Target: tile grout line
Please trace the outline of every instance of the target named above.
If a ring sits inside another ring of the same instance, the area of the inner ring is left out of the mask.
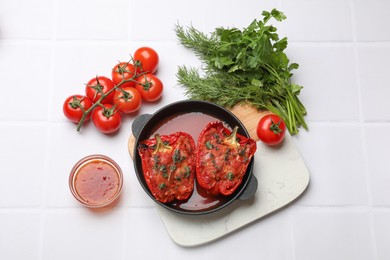
[[[356,10],[355,5],[353,0],[350,0],[351,17],[353,36],[353,48],[355,59],[355,69],[357,77],[357,81],[356,81],[358,93],[359,113],[359,119],[361,126],[361,139],[363,154],[364,166],[364,170],[366,178],[366,183],[368,202],[368,215],[370,231],[372,251],[372,255],[374,259],[378,259],[378,254],[376,245],[374,223],[372,211],[372,207],[373,201],[370,183],[369,167],[368,164],[369,162],[368,157],[366,136],[364,114],[364,110],[362,96],[362,86],[360,78],[360,67],[358,51],[358,47],[361,46],[358,42],[357,31],[357,19],[355,11]]]
[[[308,121],[310,124],[325,125],[351,126],[360,126],[358,125],[365,126],[390,126],[390,121],[382,121],[378,120],[361,122],[360,119],[354,120],[345,120],[339,119],[341,120],[312,120]],[[64,119],[57,119],[53,118],[49,123],[47,120],[30,120],[32,121],[24,120],[0,120],[0,126],[46,126],[65,123],[69,122]]]
[[[345,47],[368,47],[372,46],[379,47],[390,47],[390,41],[362,41],[358,42],[350,41],[294,41],[292,40],[288,42],[289,46],[295,46],[336,47],[342,46]],[[140,44],[144,44],[146,41],[138,40],[131,40],[131,34],[132,33],[128,32],[125,39],[115,40],[105,40],[95,39],[91,40],[79,39],[56,39],[55,42],[59,44],[68,45],[72,45],[76,44],[85,45],[110,46],[117,44],[126,44],[130,42],[135,45]],[[50,44],[54,41],[51,39],[47,40],[43,39],[0,39],[1,42],[16,44],[28,43],[31,44]],[[162,40],[157,42],[160,44],[166,44],[177,45],[177,42],[174,40]],[[154,42],[153,40],[148,42]]]
[[[124,220],[124,224],[122,236],[122,258],[123,260],[127,259],[129,252],[127,247],[128,243],[129,236],[128,231],[129,233],[129,219],[128,221],[129,215],[129,208],[124,205],[124,217],[123,215]],[[128,21],[127,19],[128,27],[126,33],[126,40],[127,42],[131,42],[132,37],[133,25],[134,25],[133,20],[129,14],[128,17]],[[127,11],[130,15],[134,4],[135,3],[131,0],[132,1],[128,1]]]
[[[296,245],[296,241],[295,237],[296,237],[294,225],[294,211],[290,211],[287,215],[288,228],[289,234],[290,248],[291,258],[292,260],[296,260],[297,258]],[[279,10],[282,10],[283,8],[283,4],[282,0],[279,0],[278,2],[278,6]]]
[[[289,239],[291,243],[291,248],[292,260],[296,260],[297,259],[296,254],[296,245],[294,227],[294,214],[292,210],[288,215],[288,224],[290,236]]]
[[[47,134],[46,138],[45,151],[45,169],[43,179],[41,205],[40,231],[39,244],[38,259],[44,259],[44,249],[45,235],[46,219],[47,211],[46,213],[47,205],[47,193],[49,180],[50,160],[50,141],[52,138],[52,133],[51,129],[50,124],[53,114],[51,109],[53,102],[53,92],[55,64],[55,53],[56,49],[55,44],[56,40],[57,16],[57,1],[53,0],[51,8],[52,8],[52,21],[50,45],[50,49],[51,53],[50,58],[50,70],[49,93],[48,112],[46,128]]]
[[[355,71],[357,76],[357,80],[356,80],[358,96],[359,112],[359,123],[361,126],[361,138],[363,149],[363,154],[365,162],[365,169],[367,180],[367,189],[369,202],[369,206],[371,206],[371,194],[369,191],[368,174],[367,159],[367,155],[365,141],[365,133],[364,128],[365,124],[364,120],[364,116],[362,100],[362,88],[360,79],[359,74],[360,76],[359,61],[359,57],[357,47],[358,49],[357,41],[356,18],[354,14],[355,6],[354,8],[353,0],[350,0],[351,13],[351,17],[353,36],[353,40],[355,44],[354,43],[353,47],[355,62]]]
[[[366,211],[373,208],[372,206],[353,205],[347,204],[341,204],[339,205],[296,205],[297,208],[301,208],[302,210],[313,209],[325,211],[328,210],[347,209],[353,211]],[[25,213],[33,211],[36,212],[40,212],[42,209],[42,205],[37,207],[0,207],[0,212],[25,212]],[[81,205],[77,206],[70,206],[48,207],[46,205],[45,210],[47,212],[59,212],[65,210],[81,209],[85,208]],[[132,206],[125,205],[121,206],[117,206],[117,208],[124,210],[130,209],[130,210],[134,209],[141,210],[149,210],[154,208],[154,206]],[[385,212],[390,212],[390,206],[375,206],[375,209]]]
[[[131,42],[132,37],[133,23],[132,15],[128,15],[127,22],[128,27],[126,33],[126,42],[132,43]],[[128,1],[128,2],[127,10],[128,14],[131,14],[133,13],[131,12],[133,7],[133,1]]]
[[[50,155],[49,151],[50,147],[50,140],[52,139],[52,135],[51,130],[49,126],[46,126],[46,130],[45,149],[44,168],[44,172],[42,180],[41,204],[40,209],[40,225],[39,246],[38,259],[43,259],[44,244],[45,224],[47,211],[46,213],[47,206],[46,204],[47,186],[49,178],[50,160]]]
[[[123,232],[123,236],[122,247],[123,245],[122,254],[122,259],[127,259],[128,253],[127,244],[128,246],[128,235],[129,229],[128,231],[129,220],[128,222],[129,214],[129,210],[131,210],[127,207],[124,207],[124,223]]]
[[[294,213],[295,212],[291,211],[287,214],[287,223],[289,234],[290,248],[291,258],[292,260],[296,260],[297,258],[296,253],[297,255],[296,249],[296,245],[294,223]],[[281,10],[283,9],[283,2],[282,0],[278,0],[278,9]]]
[[[342,204],[340,205],[300,205],[296,206],[304,210],[311,209],[321,211],[341,210],[356,211],[369,211],[374,207],[367,205],[354,205]],[[377,205],[376,209],[381,210],[386,212],[390,212],[390,208],[389,206],[385,206],[379,207]]]

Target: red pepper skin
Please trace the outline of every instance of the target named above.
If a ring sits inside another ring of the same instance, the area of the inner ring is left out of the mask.
[[[175,201],[183,201],[188,199],[193,192],[194,188],[196,165],[196,148],[194,140],[189,134],[182,132],[177,132],[170,135],[164,135],[142,141],[138,147],[138,151],[142,161],[143,173],[147,184],[151,192],[155,199],[163,203],[169,203]]]
[[[233,133],[220,122],[211,122],[203,129],[198,139],[197,152],[196,173],[196,177],[198,184],[209,192],[209,194],[216,196],[221,194],[226,196],[232,194],[241,184],[246,172],[247,167],[257,148],[254,140],[241,135],[233,131]]]

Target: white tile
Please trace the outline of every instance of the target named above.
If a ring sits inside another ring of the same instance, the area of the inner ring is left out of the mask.
[[[42,126],[38,125],[28,126],[16,123],[3,126],[0,126],[0,154],[0,164],[2,167],[0,174],[1,178],[0,187],[0,207],[37,207],[41,205],[43,184],[46,167],[45,164],[47,143],[46,136],[49,132]]]
[[[368,205],[367,179],[365,171],[365,164],[363,151],[361,130],[358,125],[332,125],[311,123],[309,126],[309,132],[301,131],[296,139],[297,148],[309,170],[310,178],[310,182],[308,190],[298,203],[305,205],[317,206],[320,205]]]
[[[279,8],[278,1],[262,1],[250,0],[245,1],[245,4],[237,4],[237,1],[227,0],[215,0],[213,1],[208,1],[207,4],[203,6],[204,12],[204,20],[206,21],[203,26],[203,31],[202,28],[197,28],[206,33],[214,32],[216,28],[220,27],[229,28],[236,28],[241,29],[245,28],[251,24],[254,19],[259,20],[263,20],[262,11],[270,11],[274,8]],[[278,28],[279,23],[275,21],[271,22]]]
[[[120,61],[126,61],[130,60],[130,56],[135,51],[136,47],[128,46],[124,43],[100,42],[57,42],[56,46],[53,78],[53,95],[52,99],[53,109],[51,112],[52,120],[56,121],[66,119],[63,115],[62,108],[63,103],[67,97],[76,94],[80,94],[85,95],[85,88],[88,81],[97,76],[105,76],[111,78],[111,72],[113,67]]]
[[[2,0],[0,3],[1,6],[0,11],[0,24],[2,25],[1,30],[0,38],[5,39],[50,39],[52,34],[53,14],[53,1],[47,0],[29,1],[17,0],[8,2]]]
[[[101,212],[96,212],[83,208],[72,210],[56,210],[48,212],[45,217],[43,250],[42,255],[44,260],[59,259],[88,259],[92,258],[97,260],[116,259],[122,259],[125,233],[124,227],[124,212],[115,209],[111,211]]]
[[[97,44],[83,43],[59,43],[56,47],[55,80],[59,84],[53,88],[53,109],[51,113],[53,121],[59,121],[58,125],[53,125],[53,144],[51,150],[53,154],[49,170],[58,172],[56,178],[50,178],[48,188],[48,205],[52,207],[77,205],[71,197],[66,183],[71,168],[76,161],[86,155],[94,153],[117,154],[122,155],[116,160],[123,168],[126,180],[122,198],[122,204],[134,206],[145,205],[149,207],[154,205],[141,188],[136,178],[127,147],[127,143],[131,133],[131,125],[136,115],[147,113],[151,114],[161,107],[170,103],[184,98],[182,89],[176,85],[176,74],[177,66],[185,60],[193,60],[195,65],[196,61],[193,55],[183,48],[179,48],[174,57],[170,57],[170,52],[175,51],[174,44],[160,44],[154,45],[149,41],[144,44],[156,49],[160,56],[160,67],[156,75],[164,82],[164,92],[161,100],[154,103],[144,103],[138,113],[122,117],[122,125],[119,133],[109,136],[98,133],[91,121],[83,126],[79,134],[76,130],[76,125],[66,120],[62,112],[62,104],[67,96],[79,93],[83,94],[85,90],[85,83],[96,74],[110,77],[111,69],[118,61],[126,58],[140,46],[129,47],[124,44],[101,43]],[[101,62],[91,62],[98,56]],[[75,151],[71,153],[64,152],[70,150]]]
[[[130,164],[130,157],[127,150],[127,140],[130,133],[128,129],[122,128],[114,135],[106,135],[101,133],[96,130],[91,122],[82,128],[81,132],[77,132],[74,124],[70,122],[58,123],[52,127],[52,131],[50,143],[50,155],[49,172],[51,173],[48,178],[47,189],[47,202],[49,207],[59,207],[80,206],[72,196],[69,189],[68,180],[70,172],[74,164],[83,157],[93,154],[103,154],[108,156],[117,162],[122,169],[124,175],[127,179],[131,168],[127,165]],[[125,182],[123,189],[130,189],[133,184]],[[126,198],[121,198],[120,206]]]
[[[390,249],[388,245],[388,241],[390,241],[390,227],[389,223],[390,217],[390,211],[388,210],[375,210],[373,213],[373,218],[375,238],[378,260],[383,260],[390,259]]]
[[[0,259],[60,259],[220,259],[255,258],[279,260],[296,259],[375,259],[380,260],[390,258],[388,246],[389,236],[390,199],[388,188],[390,184],[388,160],[390,138],[383,133],[389,133],[390,108],[387,101],[390,91],[386,84],[390,54],[390,33],[387,27],[390,21],[387,12],[390,6],[388,0],[336,0],[322,1],[296,0],[248,1],[241,5],[232,0],[198,1],[119,0],[109,1],[60,1],[40,0],[33,2],[0,0],[0,69],[3,73],[1,90],[4,97],[0,114],[0,163],[2,167],[0,189]],[[218,26],[244,28],[254,19],[260,19],[262,10],[281,9],[288,17],[281,23],[273,21],[281,37],[287,36],[290,42],[287,52],[292,61],[301,64],[292,80],[304,87],[300,96],[308,111],[309,133],[302,129],[294,141],[310,172],[311,184],[303,197],[288,208],[204,246],[185,248],[175,244],[170,238],[152,200],[146,194],[138,182],[127,147],[134,117],[140,114],[151,113],[165,105],[185,98],[183,87],[177,85],[176,72],[179,65],[200,67],[201,63],[191,51],[178,44],[173,29],[175,24],[192,25],[208,34]],[[117,134],[105,135],[97,132],[92,123],[86,124],[78,134],[74,124],[67,121],[62,114],[62,103],[70,94],[84,94],[86,81],[97,75],[110,76],[112,67],[119,61],[127,60],[140,45],[154,47],[160,55],[160,67],[157,74],[164,83],[163,99],[155,103],[144,104],[138,113],[124,117],[123,125]],[[92,211],[80,205],[72,196],[68,187],[68,179],[71,168],[81,157],[95,153],[107,154],[121,166],[124,176],[124,186],[119,204],[107,211]],[[15,98],[26,106],[14,107]],[[365,210],[371,203],[374,208]]]
[[[6,212],[0,212],[0,259],[9,260],[17,260],[24,259],[37,260],[39,259],[40,223],[40,214],[36,213]]]
[[[158,259],[207,259],[207,250],[201,247],[191,248],[184,248],[177,245],[170,239],[169,235],[165,229],[156,209],[129,209],[127,217],[127,230],[126,259],[143,259],[147,260]]]
[[[139,2],[141,1],[132,0],[130,6],[129,13],[131,14],[130,21],[131,26],[129,34],[132,41],[177,41],[174,31],[174,26],[179,23],[184,26],[192,24],[196,27],[200,27],[202,23],[202,10],[203,0],[195,2],[176,0],[166,1],[150,0]]]
[[[46,202],[48,207],[80,207],[81,205],[73,198],[68,185],[69,174],[74,164],[83,157],[93,154],[103,154],[109,156],[118,163],[122,170],[124,178],[123,189],[119,201],[115,206],[150,207],[155,206],[154,202],[148,197],[140,185],[136,176],[131,157],[128,150],[128,140],[131,134],[131,120],[126,120],[117,134],[113,135],[106,135],[97,131],[91,122],[84,126],[79,133],[76,130],[76,126],[70,122],[65,122],[54,125],[52,128],[49,162],[49,173],[47,184]]]
[[[356,210],[330,209],[319,210],[317,209],[305,209],[297,212],[293,217],[293,227],[295,246],[295,259],[306,260],[310,260],[315,259],[319,260],[338,259],[349,259],[360,260],[373,259],[372,237],[370,232],[369,217],[368,213]]]
[[[178,71],[178,67],[181,66],[192,67],[200,70],[202,65],[201,61],[198,59],[192,51],[182,46],[180,46],[175,43],[167,43],[163,44],[153,43],[148,44],[154,46],[159,55],[160,60],[159,64],[159,68],[156,75],[163,81],[164,87],[163,97],[161,101],[164,105],[180,100],[187,98],[184,94],[185,88],[178,85],[177,79],[176,75]]]
[[[348,0],[313,1],[307,0],[282,0],[281,9],[288,18],[280,25],[281,31],[280,36],[286,36],[291,41],[353,41],[351,10],[350,1]]]
[[[388,73],[390,69],[390,65],[388,61],[390,58],[390,45],[381,45],[379,46],[364,46],[358,47],[359,67],[359,77],[361,82],[362,102],[364,120],[369,121],[377,121],[390,120],[390,104],[387,99],[390,95],[390,88],[387,83],[388,79]]]
[[[73,39],[94,40],[123,40],[127,38],[127,30],[128,26],[127,17],[128,13],[127,11],[128,1],[123,0],[103,1],[101,0],[97,1],[89,0],[80,2],[75,0],[69,1],[57,1],[57,20],[56,37],[59,39]]]
[[[47,118],[48,113],[49,95],[51,64],[51,50],[50,45],[38,42],[31,42],[27,43],[21,42],[14,42],[0,41],[0,71],[2,71],[1,79],[2,83],[0,87],[3,97],[13,97],[11,98],[2,98],[2,106],[9,109],[8,111],[4,110],[0,112],[0,120],[43,120]]]
[[[365,0],[355,0],[353,2],[355,13],[357,41],[390,41],[390,31],[388,30],[388,26],[390,22],[389,9],[390,11],[390,2],[386,0],[373,0],[369,1]]]
[[[132,167],[130,171],[129,170],[126,177],[125,175],[125,180],[126,186],[123,191],[122,196],[122,200],[125,205],[132,208],[137,208],[137,207],[154,209],[156,205],[156,204],[146,193],[143,189],[141,185],[135,175],[134,170]]]
[[[389,161],[390,147],[390,136],[386,133],[390,132],[390,125],[367,125],[365,128],[366,133],[366,137],[369,175],[371,187],[372,201],[373,205],[386,206],[390,206],[390,193],[389,189],[390,183],[390,166],[388,162]]]
[[[352,47],[344,46],[340,46],[308,44],[296,44],[289,45],[287,52],[291,62],[297,63],[301,66],[293,72],[293,76],[292,81],[297,84],[303,86],[299,98],[306,107],[307,111],[306,120],[335,121],[357,121],[359,117],[358,87],[357,84],[356,61]]]
[[[128,61],[136,49],[142,46],[149,46],[155,49],[159,53],[160,61],[159,68],[156,75],[161,79],[164,85],[163,97],[158,102],[148,103],[144,102],[138,113],[126,116],[127,120],[132,120],[136,115],[146,113],[152,113],[162,106],[184,98],[183,89],[177,86],[176,78],[177,66],[199,64],[192,53],[185,49],[177,46],[176,44],[166,44],[147,42],[130,46],[124,43],[75,43],[61,42],[56,45],[54,80],[54,84],[52,94],[52,99],[53,109],[49,112],[53,121],[66,121],[62,111],[62,106],[65,99],[69,96],[76,94],[85,95],[85,84],[91,79],[97,75],[111,78],[111,69],[120,61]],[[93,62],[98,56],[99,62]],[[175,51],[175,55],[172,57],[171,53]],[[183,62],[185,60],[191,62]]]
[[[243,228],[237,232],[235,232],[215,242],[208,248],[209,254],[219,259],[233,260],[248,256],[256,256],[255,259],[265,259],[282,260],[293,259],[293,250],[291,228],[291,222],[286,211],[282,212],[279,212],[268,218],[265,218]],[[239,250],[229,250],[227,254],[227,248],[237,248],[238,245]]]
[[[127,218],[127,230],[126,259],[137,259],[142,257],[142,259],[154,259],[158,255],[164,259],[169,259],[165,256],[171,251],[171,248],[175,246],[169,237],[160,218],[156,209],[135,209],[133,208],[128,210],[126,218]],[[150,245],[154,245],[153,250],[150,250]],[[147,230],[153,230],[153,232],[144,232]]]

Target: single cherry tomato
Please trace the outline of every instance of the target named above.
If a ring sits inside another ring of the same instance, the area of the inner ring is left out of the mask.
[[[96,76],[96,77],[92,79],[87,83],[86,90],[86,96],[94,103],[95,103],[101,98],[102,94],[106,94],[110,92],[101,102],[102,104],[107,103],[112,103],[112,100],[114,93],[112,90],[115,86],[111,79],[108,78],[104,76]]]
[[[88,97],[80,95],[73,95],[68,97],[65,101],[63,105],[63,112],[66,117],[71,121],[75,123],[79,123],[81,118],[82,118],[84,111],[87,111],[93,104],[91,100]],[[92,113],[88,113],[85,118],[85,121],[89,120]]]
[[[152,102],[157,100],[162,96],[163,88],[163,84],[160,79],[153,74],[149,73],[136,78],[137,82],[136,87],[137,89],[140,93],[143,99],[148,102]]]
[[[121,116],[116,107],[111,104],[102,104],[104,105],[97,106],[92,112],[92,121],[97,129],[101,132],[107,134],[115,132],[120,128],[121,124]]]
[[[128,80],[134,77],[136,72],[134,67],[132,63],[126,62],[121,62],[115,66],[112,70],[112,79],[113,83],[117,86],[124,80]],[[136,82],[132,81],[127,81],[129,82],[125,82],[120,85],[121,88],[128,87],[134,87]]]
[[[141,95],[137,89],[132,87],[122,87],[124,88],[117,89],[114,94],[113,100],[113,104],[118,108],[118,110],[124,113],[129,113],[136,112],[141,106],[141,99],[142,99]]]
[[[271,115],[267,115],[261,118],[257,126],[257,134],[260,140],[266,144],[269,145],[276,145],[282,142],[285,136],[286,131],[286,127],[285,123],[279,116],[272,114]]]
[[[135,51],[133,58],[134,60],[134,64],[136,65],[138,74],[142,72],[146,73],[155,73],[157,70],[159,61],[159,57],[156,51],[153,49],[149,47],[141,47]]]

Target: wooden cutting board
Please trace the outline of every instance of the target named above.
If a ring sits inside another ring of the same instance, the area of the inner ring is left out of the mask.
[[[255,196],[251,199],[244,201],[236,201],[227,207],[217,212],[211,214],[196,216],[191,216],[174,213],[156,204],[157,209],[168,233],[172,240],[179,245],[186,247],[197,246],[219,239],[253,222],[258,221],[264,217],[285,207],[301,196],[308,186],[310,177],[308,170],[297,150],[292,140],[291,136],[287,133],[285,138],[281,145],[274,147],[270,147],[263,144],[257,137],[256,130],[257,124],[261,117],[270,112],[260,112],[251,106],[245,105],[241,105],[233,108],[231,112],[237,116],[246,127],[252,138],[257,141],[257,150],[254,156],[254,174],[258,180],[258,188]],[[133,152],[135,139],[132,133],[128,141],[128,147],[131,157]]]

